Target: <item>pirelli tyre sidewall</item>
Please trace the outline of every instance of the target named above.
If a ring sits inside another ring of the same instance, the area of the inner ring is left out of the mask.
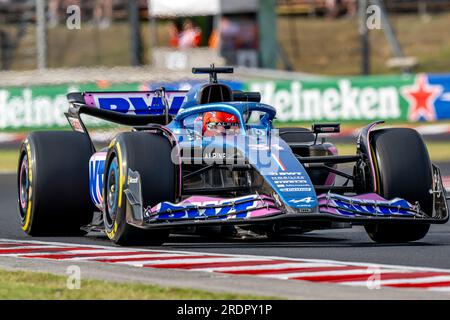
[[[29,134],[22,144],[20,150],[17,176],[19,217],[22,230],[26,233],[35,236],[78,235],[85,234],[79,228],[91,222],[93,213],[95,209],[90,199],[88,186],[89,172],[89,159],[92,154],[92,150],[89,138],[82,133],[67,131],[42,131]]]
[[[103,211],[106,236],[114,242],[121,245],[162,244],[168,237],[168,230],[144,230],[128,224],[126,220],[126,212],[130,205],[124,192],[127,186],[129,168],[140,173],[143,200],[143,208],[155,205],[161,201],[175,201],[175,166],[170,159],[171,147],[167,138],[161,135],[144,132],[126,132],[118,135],[111,143],[107,154],[103,184]]]
[[[432,196],[429,191],[432,186],[432,166],[426,146],[420,135],[415,130],[408,128],[389,128],[377,130],[371,133],[371,149],[376,175],[376,192],[387,199],[402,198],[413,204],[417,202],[425,213],[432,216],[433,210],[433,203]],[[422,239],[428,232],[430,225],[417,223],[412,224],[404,223],[369,223],[364,226],[371,239],[377,242],[408,242]]]
[[[22,230],[27,233],[31,233],[32,228],[33,204],[35,203],[34,198],[34,175],[36,171],[35,168],[35,159],[34,154],[31,153],[31,142],[30,144],[29,136],[21,145],[19,158],[17,175],[19,214],[21,226]]]

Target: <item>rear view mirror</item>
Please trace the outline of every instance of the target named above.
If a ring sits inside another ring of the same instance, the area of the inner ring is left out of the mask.
[[[338,123],[330,123],[328,124],[314,124],[312,125],[312,129],[311,131],[316,134],[323,133],[339,133],[340,131],[340,124]]]

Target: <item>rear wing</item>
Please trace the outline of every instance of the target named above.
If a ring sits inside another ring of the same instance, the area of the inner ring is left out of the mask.
[[[153,123],[162,124],[166,124],[170,122],[173,116],[177,114],[183,102],[188,91],[167,91],[163,88],[154,91],[124,92],[74,92],[67,95],[70,106],[69,110],[66,116],[73,129],[77,131],[86,131],[84,126],[80,118],[80,114],[87,114],[105,120],[120,124],[134,126],[139,126]]]

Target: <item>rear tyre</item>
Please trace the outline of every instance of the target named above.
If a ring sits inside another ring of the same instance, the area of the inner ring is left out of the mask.
[[[19,213],[22,230],[26,233],[33,236],[54,236],[61,235],[65,236],[86,234],[79,228],[91,222],[95,208],[90,198],[89,191],[89,160],[92,154],[92,148],[89,138],[84,134],[78,132],[64,131],[53,131],[49,132],[32,132],[21,145],[18,170],[18,195]]]
[[[372,133],[371,145],[374,155],[375,168],[377,172],[378,188],[377,193],[387,199],[398,197],[406,200],[413,204],[418,201],[422,210],[431,216],[433,203],[432,196],[429,192],[432,185],[432,171],[431,162],[425,144],[420,136],[415,130],[407,128],[391,128],[378,130]],[[430,228],[429,224],[371,223],[364,226],[371,239],[377,242],[408,242],[422,239],[426,235]]]
[[[140,174],[141,182],[143,208],[155,205],[163,201],[175,201],[176,187],[175,183],[176,175],[176,168],[171,159],[171,146],[167,138],[159,135],[142,132],[128,132],[117,135],[115,144],[108,153],[105,169],[104,190],[104,219],[106,235],[115,243],[121,245],[160,245],[169,237],[169,230],[144,230],[128,224],[126,220],[126,212],[129,205],[124,192],[126,181],[128,181],[128,170],[136,171]]]

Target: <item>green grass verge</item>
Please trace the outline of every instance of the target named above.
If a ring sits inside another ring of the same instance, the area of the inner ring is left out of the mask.
[[[17,150],[0,150],[0,173],[3,172],[14,172],[17,170],[18,162],[19,151]]]
[[[0,270],[0,299],[76,299],[111,299],[115,300],[126,299],[136,299],[140,300],[157,299],[165,300],[170,299],[178,300],[193,299],[206,299],[210,300],[217,299],[229,300],[242,299],[274,299],[274,297],[269,298],[260,296],[245,295],[226,293],[218,293],[191,289],[167,288],[154,285],[148,285],[133,283],[122,283],[94,280],[81,279],[80,289],[71,290],[67,288],[67,277],[44,273]]]
[[[450,162],[450,142],[428,142],[427,147],[432,161],[437,162]],[[14,150],[0,150],[0,173],[11,172],[15,172],[17,169],[18,155],[18,151]],[[338,143],[336,145],[340,154],[343,155],[355,154],[356,150],[356,144],[344,144]]]
[[[450,143],[446,142],[435,142],[431,143],[427,143],[427,146],[431,159],[436,162],[450,162]]]

